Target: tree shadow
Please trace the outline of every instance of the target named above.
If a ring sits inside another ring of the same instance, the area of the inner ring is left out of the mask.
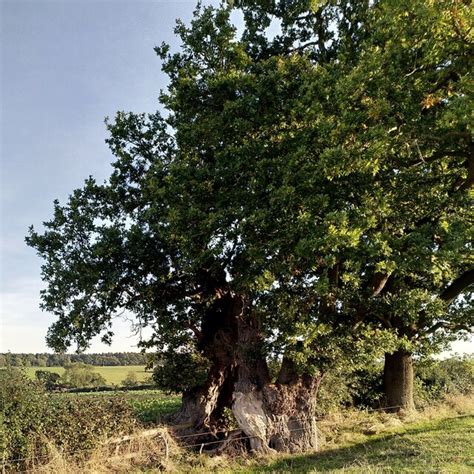
[[[397,466],[412,464],[418,458],[429,456],[424,450],[425,444],[421,444],[416,438],[418,434],[420,438],[431,437],[438,432],[442,432],[441,438],[449,445],[450,433],[459,433],[459,419],[446,419],[428,425],[411,428],[400,432],[395,432],[383,435],[374,435],[364,442],[341,448],[336,448],[313,454],[293,456],[284,458],[256,469],[257,472],[329,472],[339,469],[353,469],[358,467],[362,470],[373,468],[391,469],[387,472],[397,472]]]

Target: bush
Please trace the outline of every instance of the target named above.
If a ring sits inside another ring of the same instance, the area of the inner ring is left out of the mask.
[[[136,374],[137,373],[129,371],[131,372],[128,372],[126,377],[121,383],[121,385],[128,388],[138,386],[139,382]]]
[[[35,372],[35,376],[38,382],[42,384],[46,390],[52,390],[56,388],[60,385],[60,381],[61,377],[60,374],[53,372],[42,370],[38,370]]]
[[[93,366],[81,363],[72,363],[74,364],[65,365],[65,372],[61,378],[64,383],[68,386],[75,388],[105,386],[106,382],[103,376],[93,371]]]
[[[371,408],[380,406],[380,402],[383,396],[383,368],[381,362],[375,362],[363,369],[356,370],[349,368],[342,368],[336,371],[330,371],[326,373],[322,381],[318,395],[318,413],[322,414],[337,411],[341,408],[346,407]]]
[[[118,396],[106,397],[96,397],[61,394],[52,398],[48,404],[48,413],[47,420],[44,426],[44,433],[49,440],[64,451],[71,453],[95,447],[102,440],[108,437],[131,431],[135,425],[132,407],[128,401]]]
[[[380,362],[369,365],[365,368],[356,370],[350,378],[349,388],[353,405],[359,408],[373,408],[380,407],[384,396],[383,383],[383,364]]]
[[[104,438],[130,432],[136,425],[133,415],[133,409],[128,401],[119,397],[95,398],[64,394],[48,394],[40,383],[29,380],[23,372],[14,368],[0,369],[0,440],[4,463],[11,463],[10,468],[14,471],[28,467],[35,457],[44,456],[47,452],[47,442],[51,443],[67,453],[73,453],[93,448]],[[18,459],[25,460],[17,464]]]
[[[427,359],[415,361],[414,366],[415,377],[414,382],[414,390],[415,406],[422,407],[442,400],[448,395],[464,395],[474,392],[474,359],[471,355],[462,357],[454,357],[443,360]],[[383,363],[375,363],[365,368],[354,371],[346,370],[326,374],[321,385],[318,401],[319,412],[324,413],[335,410],[344,406],[352,406],[360,408],[373,408],[380,407],[383,396]]]
[[[444,399],[448,395],[465,395],[471,393],[474,389],[474,358],[470,356],[454,357],[442,361],[430,359],[418,362],[415,368],[416,373],[415,382],[415,394],[416,404],[420,406],[426,405],[436,401]]]
[[[186,352],[182,353],[164,353],[160,359],[160,364],[154,368],[153,379],[158,387],[169,392],[181,393],[204,383],[206,379],[209,368],[209,361],[195,352]]]
[[[43,390],[39,383],[31,381],[24,373],[17,369],[8,367],[0,370],[0,443],[3,455],[3,461],[20,458],[28,458],[32,455],[35,448],[35,442],[38,433],[42,431],[44,427],[47,399]]]

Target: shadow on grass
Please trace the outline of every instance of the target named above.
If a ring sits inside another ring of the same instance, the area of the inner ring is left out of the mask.
[[[383,468],[383,472],[400,472],[399,469],[405,467],[420,467],[429,468],[432,461],[442,459],[444,447],[445,453],[452,454],[451,450],[453,446],[454,437],[464,434],[467,438],[468,423],[473,421],[474,416],[463,418],[447,419],[384,435],[372,435],[367,441],[358,443],[347,447],[329,450],[314,454],[288,457],[258,468],[255,472],[326,472],[338,469],[359,469],[364,472],[366,469]]]

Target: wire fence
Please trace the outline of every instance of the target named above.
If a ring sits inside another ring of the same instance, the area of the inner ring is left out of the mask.
[[[216,440],[180,445],[182,449],[195,448],[200,448],[201,453],[204,447],[221,443],[227,442],[231,443],[237,441],[261,438],[257,435],[247,435],[230,438],[225,438]],[[237,429],[232,431],[226,430],[213,431],[181,435],[170,435],[172,439],[177,440],[193,438],[197,438],[201,436],[215,436],[219,434],[231,434],[243,430]],[[31,461],[32,457],[24,457],[22,458],[17,458],[0,463],[2,473],[7,472],[6,468],[12,465],[17,465],[27,461]],[[139,438],[140,434],[128,436],[118,440],[109,440],[103,443],[102,446],[109,445],[118,444],[122,442],[135,440]],[[291,418],[291,421],[297,422],[320,421],[327,419],[327,417],[305,417],[303,418]],[[72,452],[67,452],[68,456],[74,457],[76,455],[95,451],[99,448],[98,447],[79,449]],[[359,411],[367,413],[368,412],[384,411],[397,408],[403,408],[402,405],[388,407],[362,410]],[[155,432],[153,436],[163,438],[166,449],[166,457],[168,457],[168,446],[166,437],[163,433],[156,430],[150,430]],[[49,454],[48,454],[33,457],[34,461],[47,460],[56,457]],[[308,431],[309,427],[297,428],[284,430],[288,433]],[[456,419],[474,416],[474,414],[468,413],[446,418],[444,419]],[[29,470],[21,471],[15,470],[16,473],[21,474],[30,472]],[[177,429],[171,426],[170,429]]]

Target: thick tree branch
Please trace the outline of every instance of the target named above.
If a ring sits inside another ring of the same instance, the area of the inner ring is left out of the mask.
[[[388,273],[376,272],[373,276],[369,285],[369,286],[371,290],[371,296],[374,297],[378,296],[384,288],[390,276]]]
[[[464,273],[456,279],[440,294],[440,298],[444,300],[448,305],[452,303],[456,297],[460,295],[465,289],[474,284],[474,268]]]
[[[426,335],[432,334],[439,329],[448,329],[451,331],[462,331],[460,330],[470,331],[470,327],[466,324],[455,324],[445,321],[438,321],[423,334],[428,334]]]

